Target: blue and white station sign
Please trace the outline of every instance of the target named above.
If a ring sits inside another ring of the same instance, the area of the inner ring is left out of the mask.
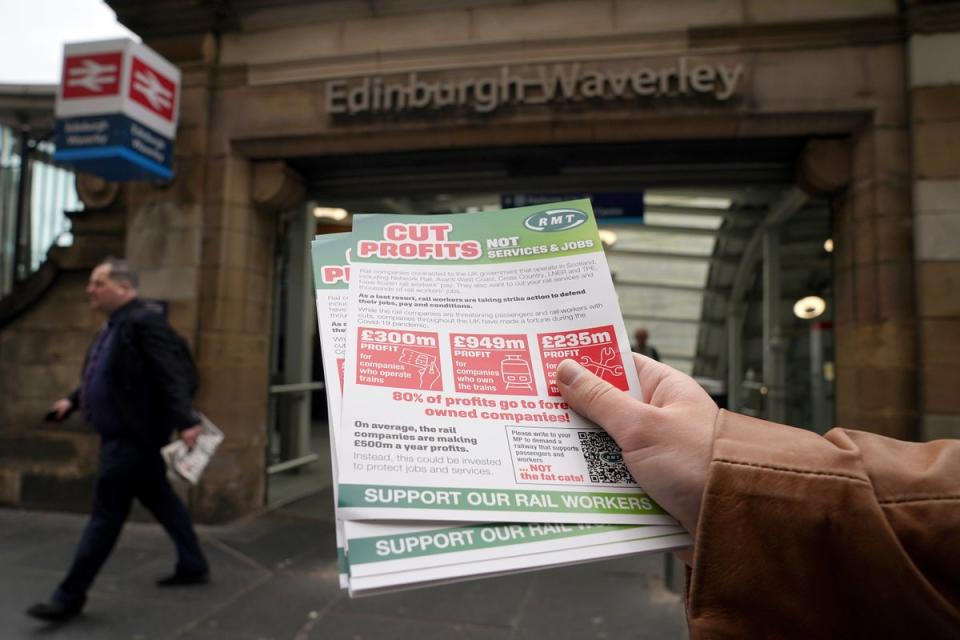
[[[181,76],[179,69],[148,47],[129,39],[65,44],[62,81],[56,100],[56,160],[111,181],[172,179],[173,143],[178,122]]]

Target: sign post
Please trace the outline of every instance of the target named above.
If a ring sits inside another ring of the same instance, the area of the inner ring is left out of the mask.
[[[181,76],[179,69],[148,47],[129,39],[119,39],[65,45],[62,81],[56,102],[56,161],[71,165],[80,170],[113,181],[171,179],[174,173],[172,168],[173,144],[178,120]]]

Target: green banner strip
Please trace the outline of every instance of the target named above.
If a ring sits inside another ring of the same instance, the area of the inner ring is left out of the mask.
[[[423,216],[419,215],[359,214],[354,216],[353,231],[354,249],[351,260],[356,263],[387,263],[434,264],[466,266],[529,261],[599,252],[603,250],[590,200],[582,199],[487,212]]]
[[[640,527],[640,525],[611,525],[496,523],[427,530],[404,534],[353,539],[349,540],[351,564],[360,564],[498,547],[561,539]]]
[[[344,290],[348,289],[348,274],[347,251],[352,247],[352,233],[337,233],[316,236],[311,245],[315,289],[323,289]]]
[[[630,515],[663,515],[667,513],[647,495],[642,493],[581,492],[541,490],[519,490],[441,487],[422,487],[344,484],[339,486],[339,508],[358,507],[416,509],[484,511],[521,511],[547,513],[584,513]]]

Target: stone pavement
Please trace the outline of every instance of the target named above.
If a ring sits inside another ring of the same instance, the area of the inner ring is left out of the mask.
[[[210,585],[173,589],[156,589],[152,580],[172,570],[172,546],[156,523],[129,522],[117,547],[94,586],[84,614],[64,625],[46,625],[22,614],[29,604],[47,597],[66,570],[86,517],[72,514],[0,510],[0,639],[203,639],[445,640],[624,639],[674,640],[687,637],[680,598],[662,586],[663,555],[648,555],[350,600],[337,586],[331,491],[326,490],[282,508],[224,526],[197,527],[212,565],[213,581]]]

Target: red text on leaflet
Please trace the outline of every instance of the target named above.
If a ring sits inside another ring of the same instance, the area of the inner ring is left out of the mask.
[[[442,389],[442,381],[438,334],[434,332],[428,332],[358,327],[356,383],[363,385],[434,391]]]
[[[628,385],[618,344],[615,331],[612,325],[567,331],[539,334],[537,338],[544,369],[544,375],[548,382],[548,396],[560,396],[555,380],[556,368],[563,359],[575,360],[587,369],[619,389],[628,390]]]
[[[505,395],[536,395],[536,385],[526,336],[522,334],[473,334],[455,333],[450,335],[451,350],[453,358],[455,390],[461,393],[479,393]]]

